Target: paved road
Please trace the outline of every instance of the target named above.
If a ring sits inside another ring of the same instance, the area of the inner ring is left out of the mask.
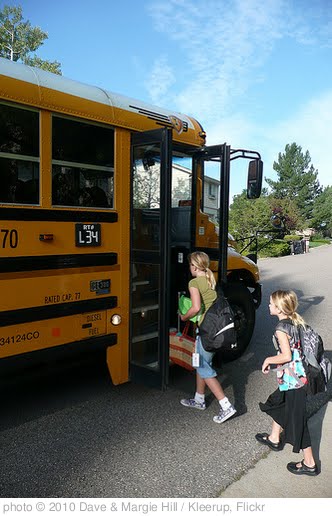
[[[331,432],[332,422],[332,405],[331,401],[322,406],[309,420],[309,428],[315,460],[321,472],[317,477],[305,476],[299,477],[286,471],[286,463],[291,462],[298,462],[302,457],[292,452],[292,446],[287,444],[281,452],[268,451],[265,458],[259,461],[235,482],[229,485],[221,494],[221,498],[236,498],[241,499],[252,498],[256,499],[265,498],[296,498],[303,498],[301,508],[308,511],[308,499],[322,499],[315,503],[315,511],[324,514],[331,513],[332,505],[332,462],[331,458],[332,436]],[[287,508],[290,509],[287,499]],[[294,507],[297,511],[299,507]]]
[[[5,497],[216,497],[266,455],[266,450],[254,441],[254,433],[268,429],[269,418],[259,411],[258,402],[264,400],[275,387],[275,377],[261,375],[260,368],[263,357],[273,352],[271,337],[274,322],[268,314],[267,304],[270,292],[279,287],[294,288],[300,298],[300,311],[311,324],[320,329],[327,349],[332,350],[330,329],[332,270],[332,246],[312,250],[309,254],[260,261],[264,291],[262,305],[258,312],[255,332],[248,350],[240,360],[224,366],[221,376],[227,395],[234,401],[239,415],[221,425],[214,424],[211,417],[219,411],[216,401],[212,400],[206,412],[192,411],[181,406],[178,399],[193,392],[194,382],[193,375],[176,367],[172,368],[170,388],[165,393],[129,384],[114,387],[109,380],[102,356],[75,366],[36,369],[33,373],[2,379],[0,386],[2,406],[0,422],[0,496]],[[331,396],[330,392],[321,396],[309,405],[310,412],[314,412]]]

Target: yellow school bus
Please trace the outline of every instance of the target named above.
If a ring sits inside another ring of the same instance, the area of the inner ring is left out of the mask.
[[[200,123],[191,117],[164,109],[1,58],[0,66],[0,360],[5,363],[27,353],[35,357],[44,350],[63,351],[103,348],[113,384],[120,384],[129,380],[140,381],[163,388],[168,383],[169,351],[169,328],[177,324],[177,293],[186,289],[188,278],[187,254],[196,248],[209,252],[218,279],[225,284],[239,321],[239,353],[243,351],[250,340],[260,296],[259,272],[256,263],[238,254],[227,238],[230,164],[234,158],[249,158],[248,197],[259,197],[262,169],[260,155],[254,151],[234,150],[227,144],[211,147],[205,145],[205,133]],[[204,211],[204,174],[207,164],[211,161],[220,168],[220,226],[216,225]],[[173,202],[172,170],[177,166],[188,169],[190,186],[184,198]]]

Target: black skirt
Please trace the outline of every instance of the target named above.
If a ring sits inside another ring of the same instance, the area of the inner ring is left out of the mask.
[[[301,450],[311,446],[311,442],[307,424],[306,407],[306,387],[297,389],[293,389],[286,391],[281,391],[278,389],[271,394],[265,403],[259,403],[260,409],[269,415],[277,423],[283,428],[283,442],[293,445],[293,452],[297,453]]]

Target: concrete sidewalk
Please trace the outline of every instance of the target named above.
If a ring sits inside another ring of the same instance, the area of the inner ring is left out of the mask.
[[[304,476],[297,476],[289,472],[286,468],[287,462],[302,460],[303,454],[293,453],[291,445],[287,444],[283,451],[277,452],[272,451],[267,448],[267,456],[257,462],[257,464],[239,479],[228,487],[221,493],[220,497],[227,498],[321,498],[332,497],[332,402],[330,401],[311,417],[308,422],[314,455],[321,472],[317,477]],[[264,446],[255,441],[252,446]]]

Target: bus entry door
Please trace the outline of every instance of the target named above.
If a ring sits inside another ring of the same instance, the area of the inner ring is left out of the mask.
[[[132,381],[164,389],[168,382],[169,352],[169,305],[168,298],[170,290],[170,258],[169,254],[171,190],[171,154],[172,130],[166,128],[132,135],[132,183],[131,218],[131,286],[130,377]]]

